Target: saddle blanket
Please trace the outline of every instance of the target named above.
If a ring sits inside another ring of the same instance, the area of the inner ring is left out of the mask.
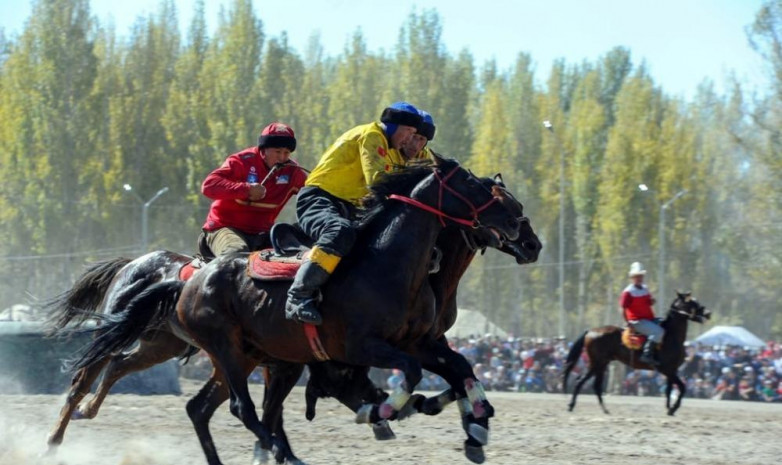
[[[194,274],[196,272],[202,268],[206,263],[205,261],[197,257],[191,261],[181,267],[179,271],[179,279],[183,281],[189,280]]]
[[[632,350],[637,350],[642,348],[647,338],[647,336],[637,332],[628,326],[624,330],[622,333],[622,343],[628,348]]]
[[[250,278],[269,281],[293,280],[304,259],[309,256],[309,251],[293,256],[282,256],[276,255],[272,249],[265,249],[260,251],[252,252],[248,259],[247,273]]]

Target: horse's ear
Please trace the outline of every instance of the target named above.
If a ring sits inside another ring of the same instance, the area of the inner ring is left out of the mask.
[[[435,166],[439,166],[443,164],[445,160],[445,159],[435,152],[431,150],[431,156]]]
[[[503,186],[505,185],[503,180],[502,177],[501,173],[497,173],[493,178],[494,182]]]

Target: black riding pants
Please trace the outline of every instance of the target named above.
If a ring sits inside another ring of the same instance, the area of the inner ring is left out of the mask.
[[[335,196],[318,187],[308,186],[301,189],[298,194],[296,207],[298,222],[303,231],[315,240],[315,244],[328,253],[343,257],[350,251],[356,239],[356,232],[352,222],[355,211],[354,205]]]

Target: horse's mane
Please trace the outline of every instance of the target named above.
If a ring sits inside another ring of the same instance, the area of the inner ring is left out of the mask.
[[[369,193],[361,199],[361,206],[357,212],[358,219],[357,224],[358,228],[362,229],[386,209],[390,194],[409,195],[412,191],[424,178],[432,173],[432,168],[436,166],[431,159],[410,161],[403,169],[385,174],[374,184],[369,187]],[[459,164],[456,160],[441,160],[439,166],[446,169]]]

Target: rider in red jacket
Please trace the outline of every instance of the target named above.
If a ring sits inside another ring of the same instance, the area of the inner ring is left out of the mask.
[[[296,146],[296,139],[293,131],[288,125],[274,122],[265,127],[259,137],[258,146],[249,148],[229,156],[220,167],[210,173],[203,182],[202,193],[213,201],[203,227],[203,239],[213,255],[217,256],[232,252],[246,252],[270,247],[268,233],[286,202],[304,185],[307,175],[290,157]]]
[[[659,361],[655,358],[655,346],[662,343],[665,331],[661,326],[656,323],[652,305],[656,302],[643,282],[646,271],[639,262],[633,262],[628,275],[632,282],[622,293],[619,301],[625,319],[634,330],[648,336],[639,361],[653,365],[658,365]]]

